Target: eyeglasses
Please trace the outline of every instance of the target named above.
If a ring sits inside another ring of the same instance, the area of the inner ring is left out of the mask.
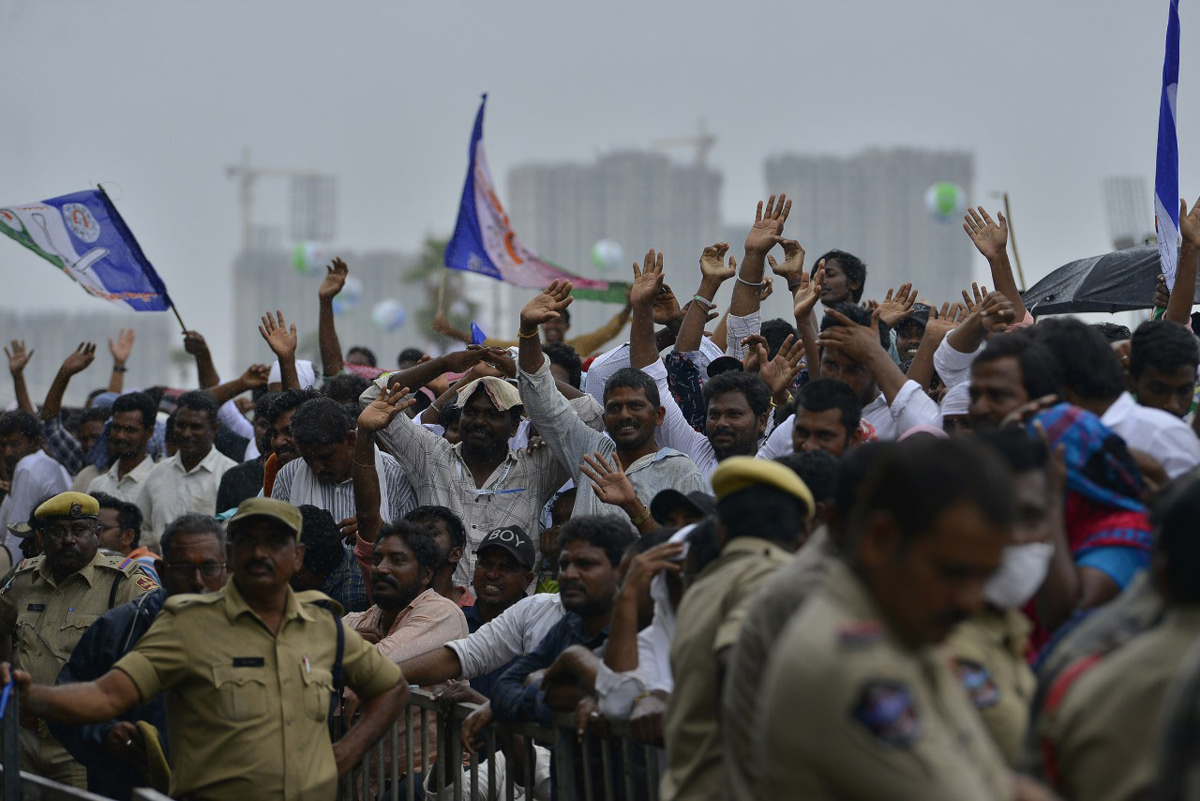
[[[213,562],[204,562],[198,563],[183,562],[167,564],[167,568],[175,578],[183,580],[191,578],[197,570],[203,577],[210,578],[219,576],[226,567],[225,563]]]

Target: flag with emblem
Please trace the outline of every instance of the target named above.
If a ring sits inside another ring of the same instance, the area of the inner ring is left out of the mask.
[[[134,236],[102,189],[79,192],[33,203],[0,207],[0,232],[52,263],[90,294],[134,311],[163,311],[172,307],[165,285],[142,251]]]
[[[1158,133],[1155,186],[1155,211],[1157,222],[1157,238],[1162,269],[1168,288],[1173,288],[1178,261],[1179,211],[1179,170],[1176,119],[1176,104],[1179,73],[1180,26],[1178,12],[1178,0],[1169,0],[1169,11],[1166,38]]]
[[[487,97],[485,93],[478,111],[471,139],[468,170],[455,229],[445,251],[444,262],[447,267],[485,275],[519,287],[542,289],[555,280],[570,280],[573,285],[573,295],[582,299],[624,303],[627,284],[584,278],[570,273],[541,257],[532,249],[520,243],[512,228],[491,176],[483,145],[483,123]]]

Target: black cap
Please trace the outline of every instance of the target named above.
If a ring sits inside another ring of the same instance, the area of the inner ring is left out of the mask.
[[[685,507],[704,517],[716,515],[716,505],[714,497],[701,491],[693,491],[686,494],[674,489],[667,489],[658,493],[651,502],[650,508],[653,518],[660,523],[664,523],[667,514],[680,507]]]
[[[707,369],[707,375],[711,378],[721,373],[735,371],[743,371],[744,367],[742,362],[733,356],[723,355],[709,362]]]
[[[537,550],[532,539],[521,526],[513,525],[491,530],[482,540],[476,550],[477,555],[485,548],[492,546],[502,547],[514,556],[520,565],[532,569],[536,559]]]
[[[910,314],[896,323],[894,328],[900,328],[910,324],[914,324],[918,325],[922,328],[926,328],[931,311],[931,307],[923,303],[914,303]]]

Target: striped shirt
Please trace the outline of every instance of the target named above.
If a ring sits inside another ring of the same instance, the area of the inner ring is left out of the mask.
[[[309,504],[328,511],[338,523],[348,518],[357,517],[352,478],[337,484],[325,483],[317,480],[303,458],[295,458],[278,471],[270,497],[298,506]],[[390,505],[390,519],[385,519],[385,523],[397,521],[417,506],[416,496],[403,470],[396,460],[387,454],[377,452],[376,457],[382,467],[383,480],[380,489],[381,494],[385,495]],[[314,489],[301,497],[299,487],[306,485]],[[298,483],[298,477],[304,479]]]
[[[410,476],[420,504],[446,506],[463,521],[467,535],[467,548],[455,571],[453,580],[456,585],[470,586],[473,580],[477,548],[488,532],[495,528],[518,525],[528,532],[538,532],[541,508],[571,475],[556,460],[550,448],[509,450],[506,456],[481,487],[477,487],[473,475],[461,457],[461,443],[452,445],[402,413],[385,429],[376,435],[379,448],[396,457]],[[588,396],[569,401],[580,423],[598,430],[602,424],[600,406]],[[366,390],[359,400],[368,404],[379,395],[379,383],[387,380],[386,375]]]

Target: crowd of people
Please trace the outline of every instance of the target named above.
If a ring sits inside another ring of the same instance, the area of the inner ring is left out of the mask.
[[[704,248],[696,270],[668,265],[654,250],[635,266],[625,309],[594,333],[571,335],[571,283],[557,280],[523,306],[513,338],[432,355],[407,347],[390,370],[366,347],[341,348],[332,305],[350,270],[335,258],[318,290],[320,362],[297,359],[297,332],[280,310],[264,313],[259,330],[277,359],[222,382],[201,333],[184,332],[200,387],[126,389],[133,330],[110,340],[111,379],[78,410],[62,406],[67,387],[98,355],[87,341],[67,356],[40,406],[33,403],[23,372],[34,351],[17,338],[5,349],[17,401],[0,419],[4,580],[0,589],[1,677],[19,689],[21,769],[117,799],[150,785],[179,798],[329,798],[420,688],[444,704],[474,704],[451,754],[432,716],[386,753],[394,790],[451,800],[468,751],[530,799],[558,798],[552,750],[567,749],[586,762],[615,720],[661,758],[618,756],[574,777],[581,798],[624,771],[658,787],[661,799],[1114,799],[1195,797],[1200,722],[1200,415],[1196,415],[1200,348],[1190,311],[1200,258],[1200,207],[1182,206],[1177,292],[1160,279],[1152,318],[1134,329],[1064,317],[1036,320],[1024,305],[1008,261],[1006,219],[971,207],[962,227],[990,265],[992,289],[972,283],[954,302],[925,298],[911,284],[868,290],[868,265],[839,249],[810,261],[800,243],[783,236],[791,205],[783,195],[760,203],[739,264],[726,242]],[[546,747],[488,747],[488,727],[554,720],[570,713],[581,736]],[[777,283],[793,296],[793,319],[761,320],[761,302]],[[728,281],[733,295],[723,315],[713,299]],[[433,330],[469,341],[438,314]]]

